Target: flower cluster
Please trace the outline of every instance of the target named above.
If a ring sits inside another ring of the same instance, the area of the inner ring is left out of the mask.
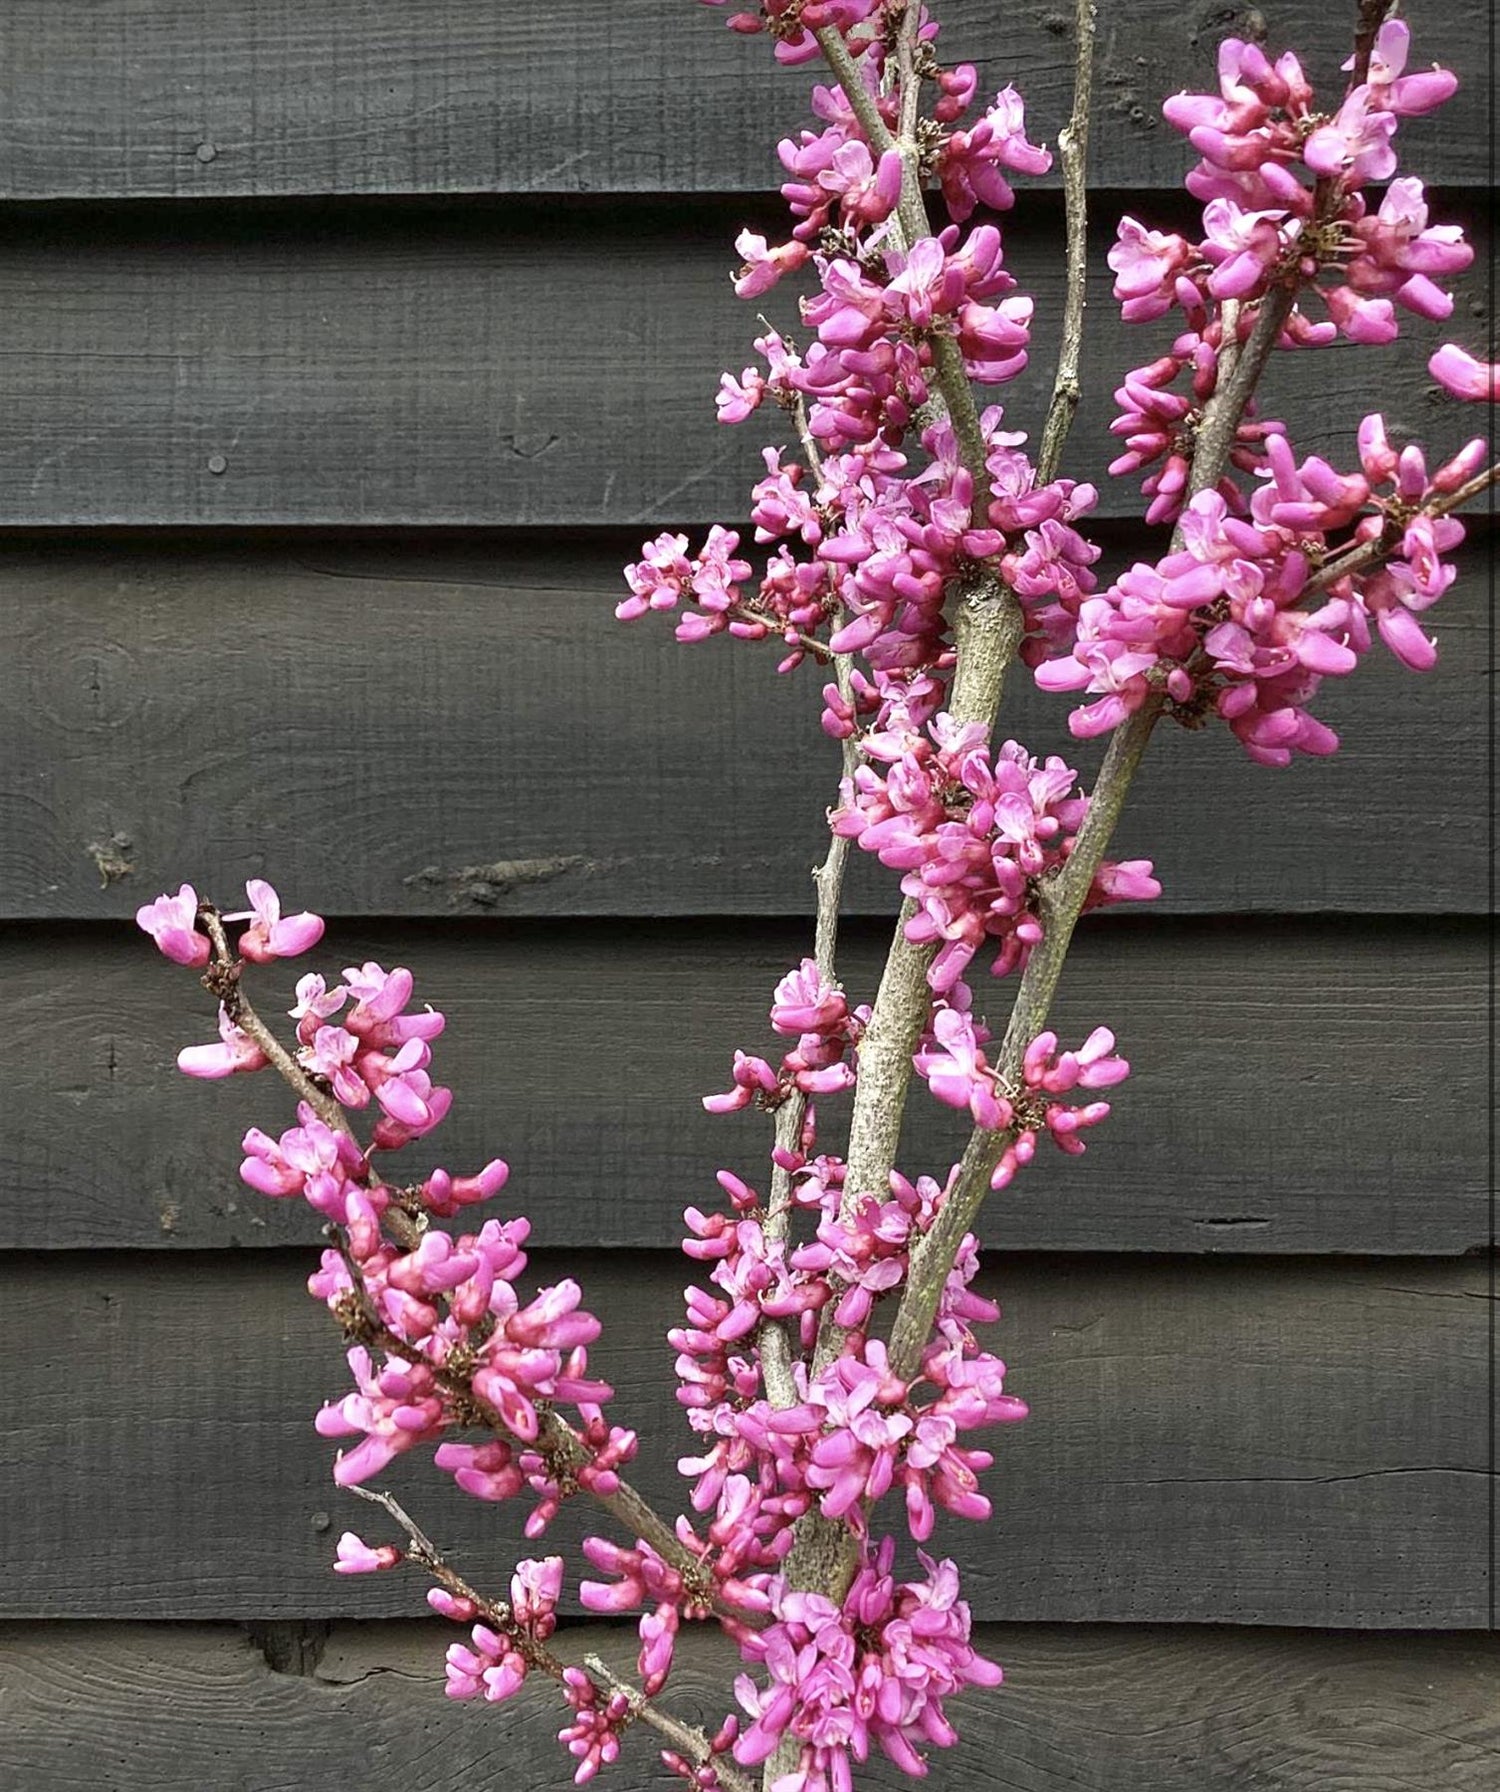
[[[1120,475],[1161,463],[1145,483],[1151,521],[1176,517],[1188,492],[1194,422],[1218,386],[1222,363],[1248,340],[1255,308],[1279,289],[1289,297],[1279,336],[1286,345],[1319,346],[1342,336],[1359,343],[1389,343],[1399,332],[1395,306],[1430,320],[1449,317],[1454,301],[1440,281],[1470,265],[1473,253],[1457,226],[1431,224],[1421,181],[1396,174],[1393,138],[1400,119],[1430,111],[1451,96],[1457,81],[1438,67],[1405,76],[1410,34],[1403,21],[1390,20],[1379,30],[1365,79],[1349,88],[1336,114],[1322,114],[1296,56],[1286,53],[1273,63],[1258,45],[1231,38],[1220,46],[1220,94],[1183,94],[1167,101],[1164,114],[1204,158],[1187,177],[1188,190],[1204,203],[1202,236],[1196,243],[1125,216],[1109,258],[1126,320],[1147,322],[1179,309],[1186,327],[1167,355],[1129,375],[1116,398],[1123,408],[1113,427],[1127,442],[1110,471]],[[1245,420],[1233,460],[1240,471],[1258,470],[1266,438],[1282,426]],[[1373,212],[1363,190],[1371,183],[1390,182]],[[1315,321],[1303,307],[1316,295],[1327,315]],[[1227,478],[1223,490],[1232,502],[1237,487]],[[1188,374],[1188,394],[1173,389]]]
[[[1217,713],[1259,763],[1284,766],[1297,754],[1328,755],[1339,740],[1308,708],[1323,678],[1352,672],[1376,632],[1409,668],[1427,670],[1436,652],[1417,620],[1454,578],[1446,556],[1464,537],[1448,501],[1482,466],[1485,444],[1476,441],[1429,477],[1420,448],[1392,449],[1378,414],[1360,425],[1358,471],[1342,473],[1317,455],[1299,461],[1282,424],[1243,412],[1225,474],[1210,488],[1192,478],[1196,433],[1228,367],[1251,352],[1264,315],[1281,346],[1318,346],[1341,333],[1355,342],[1386,342],[1397,334],[1395,305],[1432,319],[1449,315],[1453,299],[1436,281],[1466,267],[1473,255],[1457,227],[1430,224],[1420,181],[1395,175],[1393,136],[1399,119],[1432,110],[1453,92],[1454,77],[1439,68],[1408,74],[1409,29],[1397,20],[1379,29],[1364,78],[1352,84],[1336,114],[1320,114],[1295,56],[1271,61],[1259,47],[1232,39],[1220,48],[1220,95],[1177,95],[1165,112],[1203,157],[1187,184],[1204,205],[1204,237],[1196,244],[1125,218],[1110,259],[1126,320],[1152,320],[1179,309],[1187,326],[1166,355],[1129,373],[1117,394],[1126,452],[1110,467],[1117,476],[1150,467],[1148,521],[1176,520],[1176,538],[1164,558],[1134,565],[1102,592],[1049,573],[1021,593],[1036,628],[1025,653],[1043,689],[1090,694],[1069,720],[1077,737],[1108,732],[1154,701],[1190,724]],[[1433,356],[1433,374],[1465,396],[1484,392],[1487,372],[1453,344]],[[1391,182],[1373,212],[1363,194],[1369,182]],[[1316,293],[1329,317],[1310,322],[1304,305]]]
[[[477,1623],[471,1631],[472,1649],[455,1642],[447,1651],[446,1695],[457,1700],[481,1696],[492,1703],[508,1699],[519,1689],[534,1658],[532,1645],[545,1642],[556,1627],[555,1607],[562,1587],[563,1559],[557,1555],[518,1562],[512,1578],[508,1622],[497,1628]],[[445,1616],[463,1618],[455,1609],[456,1601],[442,1589],[434,1589],[428,1601]]]
[[[777,1033],[798,1035],[797,1045],[785,1055],[776,1070],[765,1059],[736,1050],[731,1091],[703,1098],[706,1110],[716,1113],[733,1112],[757,1100],[762,1107],[775,1108],[795,1090],[807,1095],[834,1093],[853,1087],[855,1076],[848,1058],[858,1039],[869,1010],[850,1013],[844,993],[827,980],[813,959],[805,959],[778,984],[770,1016]]]
[[[983,1050],[990,1037],[984,1025],[970,1014],[970,991],[959,982],[933,1012],[931,1028],[915,1057],[915,1067],[937,1100],[970,1113],[977,1127],[1010,1135],[990,1181],[996,1191],[1009,1185],[1018,1169],[1032,1160],[1039,1135],[1045,1131],[1059,1148],[1076,1156],[1086,1149],[1080,1133],[1109,1117],[1110,1103],[1098,1100],[1075,1105],[1056,1099],[1075,1089],[1093,1090],[1115,1086],[1128,1076],[1129,1064],[1115,1054],[1115,1037],[1107,1027],[1096,1028],[1077,1051],[1060,1051],[1057,1036],[1048,1030],[1037,1034],[1024,1051],[1020,1087],[1007,1089]]]
[[[865,764],[843,786],[841,806],[830,817],[834,832],[854,839],[887,866],[904,872],[901,888],[919,907],[905,928],[914,943],[940,942],[927,976],[937,993],[949,993],[987,937],[1001,944],[993,968],[997,976],[1018,967],[1044,935],[1038,894],[1045,879],[1065,864],[1088,802],[1077,792],[1075,771],[1055,756],[1040,764],[1013,740],[991,754],[987,728],[938,715],[921,732],[905,727],[863,736],[865,755],[890,767],[884,774]],[[1146,861],[1102,865],[1093,885],[1095,903],[1152,898],[1161,892]]]
[[[869,1329],[878,1303],[904,1283],[913,1250],[941,1212],[948,1188],[892,1175],[887,1196],[850,1195],[840,1159],[814,1155],[814,1129],[808,1117],[798,1149],[778,1147],[774,1160],[787,1178],[792,1206],[815,1220],[814,1235],[799,1243],[788,1224],[775,1224],[755,1190],[726,1170],[718,1176],[730,1211],[687,1210],[686,1254],[709,1268],[709,1288],[688,1288],[686,1323],[670,1335],[678,1354],[679,1398],[707,1448],[679,1465],[697,1480],[692,1503],[722,1525],[727,1508],[764,1543],[752,1560],[762,1571],[776,1566],[790,1541],[789,1522],[813,1506],[866,1538],[865,1508],[894,1488],[904,1491],[909,1529],[921,1541],[931,1534],[935,1505],[971,1518],[987,1516],[990,1504],[977,1492],[976,1475],[992,1458],[958,1442],[961,1432],[1023,1418],[1025,1405],[1004,1390],[1004,1364],[979,1348],[972,1326],[997,1319],[999,1311],[969,1288],[979,1260],[973,1239],[967,1241],[948,1280],[918,1372],[909,1378],[894,1373],[883,1343]],[[839,996],[806,964],[778,987],[776,1011],[783,1026],[839,1015]],[[795,1398],[774,1402],[764,1383],[760,1340],[767,1325],[792,1328],[801,1357],[792,1368]],[[820,1318],[827,1308],[843,1335],[842,1350],[820,1369],[813,1367]],[[1088,1051],[1087,1073],[1105,1081],[1102,1052]],[[1055,1088],[1065,1087],[1067,1065],[1056,1069]]]
[[[1405,666],[1423,672],[1435,663],[1436,647],[1417,620],[1451,585],[1456,571],[1446,556],[1463,541],[1464,527],[1441,507],[1484,464],[1485,444],[1477,439],[1431,475],[1418,447],[1392,448],[1379,414],[1359,427],[1360,470],[1344,474],[1316,455],[1297,462],[1285,436],[1268,437],[1266,478],[1252,496],[1248,516],[1236,516],[1219,492],[1199,493],[1179,522],[1180,548],[1153,564],[1135,564],[1108,589],[1079,603],[1070,650],[1036,665],[1035,678],[1048,691],[1086,691],[1095,697],[1070,717],[1072,732],[1084,737],[1114,728],[1160,689],[1189,717],[1210,709],[1224,719],[1253,759],[1284,767],[1295,753],[1319,755],[1336,751],[1338,736],[1307,709],[1324,677],[1349,674],[1377,634]],[[1381,557],[1363,562],[1359,551],[1372,543]]]
[[[755,342],[765,366],[724,375],[719,396],[720,419],[738,423],[770,399],[797,420],[806,464],[767,449],[767,475],[753,493],[757,542],[778,544],[758,579],[733,532],[715,529],[696,555],[683,535],[660,536],[626,572],[631,594],[617,609],[623,620],[687,604],[676,633],[689,642],[725,631],[752,640],[775,634],[790,646],[783,671],[807,654],[863,653],[872,669],[876,714],[892,699],[906,701],[906,683],[950,663],[944,596],[980,564],[1010,551],[1026,568],[1057,557],[1083,577],[1096,551],[1068,528],[1093,500],[1090,488],[1039,483],[1018,434],[1001,432],[998,406],[985,413],[991,489],[976,490],[977,467],[965,467],[946,417],[926,418],[939,358],[952,354],[969,377],[993,386],[1014,378],[1026,363],[1032,306],[1003,265],[1002,232],[987,220],[962,233],[978,207],[1006,210],[1015,199],[1006,174],[1045,172],[1051,154],[1028,139],[1021,97],[1009,86],[965,125],[978,88],[972,64],[943,69],[934,58],[937,25],[925,17],[916,36],[938,98],[923,147],[923,175],[936,181],[953,221],[933,233],[912,235],[897,224],[905,171],[889,135],[875,142],[842,88],[816,87],[812,105],[821,127],[779,145],[794,230],[785,244],[745,231],[736,292],[756,299],[790,272],[811,270],[818,290],[801,302],[805,347],[770,328]],[[770,30],[783,61],[819,54],[817,31],[842,33],[886,133],[898,125],[896,101],[881,83],[890,52],[881,5],[837,6],[790,0],[730,20],[739,30]],[[918,439],[924,459],[915,462],[906,443]]]
[[[972,1647],[969,1608],[959,1597],[955,1565],[921,1557],[925,1580],[897,1583],[892,1572],[893,1550],[888,1543],[856,1576],[842,1604],[774,1581],[770,1599],[774,1622],[755,1637],[746,1652],[762,1666],[768,1684],[761,1688],[746,1675],[737,1682],[735,1692],[750,1721],[733,1748],[736,1760],[748,1765],[766,1760],[784,1736],[799,1744],[797,1776],[777,1783],[816,1792],[851,1792],[851,1761],[865,1762],[874,1744],[903,1771],[918,1777],[927,1771],[919,1746],[950,1747],[958,1738],[944,1710],[945,1701],[968,1686],[998,1686],[1002,1671]]]
[[[1358,342],[1388,342],[1399,333],[1393,304],[1429,319],[1449,316],[1453,300],[1433,280],[1462,270],[1473,256],[1456,227],[1429,225],[1421,182],[1396,175],[1394,138],[1400,119],[1429,112],[1449,99],[1458,84],[1451,72],[1435,67],[1405,76],[1411,34],[1405,22],[1392,19],[1377,34],[1365,79],[1349,88],[1335,114],[1320,113],[1297,57],[1287,52],[1273,63],[1258,45],[1231,38],[1219,50],[1219,95],[1181,94],[1165,102],[1164,115],[1204,158],[1187,177],[1188,190],[1205,204],[1201,242],[1149,231],[1127,218],[1111,260],[1130,318],[1160,316],[1176,305],[1193,326],[1215,301],[1259,299],[1279,280],[1293,280],[1321,298],[1329,317],[1319,324],[1300,317],[1288,326],[1294,341],[1316,344],[1341,333]],[[1363,194],[1368,184],[1390,182],[1373,214]],[[1327,272],[1337,284],[1315,284]]]

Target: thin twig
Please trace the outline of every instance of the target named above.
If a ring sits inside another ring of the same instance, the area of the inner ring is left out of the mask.
[[[1301,597],[1314,595],[1328,589],[1345,577],[1358,573],[1390,556],[1399,544],[1399,538],[1389,538],[1383,533],[1350,548],[1326,562],[1309,578],[1302,590]],[[1442,498],[1423,506],[1421,513],[1434,518],[1448,515],[1500,481],[1500,462],[1496,462]]]
[[[1249,335],[1221,373],[1196,432],[1188,488],[1188,498],[1216,488],[1228,468],[1239,429],[1259,381],[1296,299],[1296,285],[1290,281],[1274,289],[1261,300]],[[1174,548],[1181,546],[1180,524],[1173,537]]]
[[[410,1558],[451,1594],[472,1604],[476,1618],[510,1637],[523,1660],[564,1684],[567,1664],[515,1622],[513,1611],[505,1601],[487,1598],[455,1571],[428,1535],[389,1492],[354,1485],[347,1490],[382,1509],[407,1535]],[[699,1765],[714,1764],[724,1792],[753,1792],[748,1782],[714,1752],[704,1732],[679,1720],[657,1707],[639,1688],[610,1669],[597,1655],[590,1654],[584,1661],[585,1669],[610,1691],[625,1696],[632,1720],[640,1720],[674,1743],[675,1747]]]
[[[656,1706],[640,1691],[618,1675],[596,1654],[588,1654],[583,1662],[589,1672],[627,1700],[632,1717],[642,1721],[672,1743],[679,1752],[700,1766],[711,1766],[722,1792],[753,1792],[752,1783],[722,1754],[714,1754],[707,1736],[703,1731],[682,1722]]]
[[[1075,18],[1075,65],[1073,103],[1069,119],[1059,134],[1058,149],[1063,172],[1066,227],[1066,287],[1061,344],[1052,395],[1041,438],[1037,474],[1037,484],[1047,484],[1056,478],[1064,445],[1081,398],[1079,372],[1086,300],[1087,258],[1087,198],[1086,175],[1096,17],[1095,0],[1078,0]]]
[[[903,158],[902,207],[909,228],[919,226],[915,234],[930,235],[930,224],[922,196],[918,136],[921,90],[916,54],[922,9],[921,0],[907,0],[906,9],[900,20],[895,56],[900,92],[897,142]]]
[[[825,980],[837,983],[836,954],[842,887],[851,845],[847,837],[832,833],[824,861],[811,872],[816,889],[815,961]],[[792,1345],[785,1323],[763,1319],[758,1332],[758,1344],[767,1397],[773,1406],[783,1410],[797,1403],[799,1395],[792,1373]],[[784,1243],[789,1236],[794,1212],[791,1171],[774,1159],[764,1230],[768,1241]],[[807,1095],[795,1089],[777,1111],[774,1142],[779,1155],[799,1152],[808,1106]],[[853,714],[853,655],[834,655],[835,678],[843,701]],[[858,744],[852,735],[842,741],[841,770],[844,781],[852,779],[859,762]],[[815,473],[821,482],[822,471],[799,397],[797,409],[798,426]]]
[[[514,1616],[506,1602],[486,1598],[453,1570],[438,1548],[391,1493],[353,1484],[347,1491],[381,1508],[407,1534],[410,1558],[429,1572],[451,1593],[472,1603],[477,1613],[497,1628],[510,1628]],[[540,1656],[535,1662],[561,1680],[562,1664],[540,1659],[549,1653],[536,1644]]]
[[[836,982],[836,947],[840,916],[842,884],[847,865],[850,841],[833,833],[824,862],[812,871],[817,893],[815,962],[827,981]],[[773,1406],[785,1410],[800,1399],[791,1371],[792,1359],[791,1341],[784,1322],[763,1319],[757,1336],[767,1396]],[[773,1162],[764,1231],[768,1241],[784,1243],[789,1236],[793,1217],[792,1174],[781,1162]],[[795,1088],[776,1111],[775,1145],[779,1155],[800,1152],[809,1098]],[[847,702],[852,697],[851,656],[841,655],[836,660],[839,687]],[[858,750],[853,738],[843,741],[842,767],[844,779],[851,778],[858,764]]]

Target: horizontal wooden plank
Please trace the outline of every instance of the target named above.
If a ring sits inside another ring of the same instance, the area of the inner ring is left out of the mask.
[[[207,14],[197,0],[11,0],[0,21],[0,194],[9,197],[455,192],[762,191],[781,177],[773,143],[802,125],[811,71],[774,72],[765,43],[749,45],[725,31],[722,18],[673,0],[545,0],[520,8],[472,0],[343,0],[267,8],[263,0],[220,0]],[[1161,98],[1184,86],[1212,86],[1215,43],[1249,24],[1242,8],[1182,10],[1167,0],[1140,0],[1129,7],[1101,7],[1094,178],[1126,187],[1180,182],[1186,146],[1159,118]],[[1014,79],[1025,92],[1036,135],[1052,142],[1068,110],[1071,74],[1067,8],[1032,0],[1008,8],[1002,28],[986,0],[949,0],[941,9],[947,58],[978,60],[985,93]],[[1439,125],[1406,126],[1420,170],[1436,181],[1486,183],[1480,31],[1457,0],[1431,0],[1416,19],[1418,59],[1446,58],[1466,79]],[[1318,77],[1331,83],[1352,36],[1346,11],[1287,0],[1264,19],[1276,48],[1295,46]]]
[[[1189,1792],[1247,1782],[1267,1792],[1488,1792],[1500,1770],[1500,1664],[1494,1639],[1189,1630],[983,1626],[975,1641],[1007,1670],[1003,1688],[953,1700],[961,1745],[932,1756],[933,1792],[969,1787],[998,1792]],[[553,1688],[534,1682],[502,1707],[456,1704],[443,1698],[439,1666],[447,1634],[435,1624],[336,1625],[309,1674],[274,1673],[243,1631],[212,1625],[75,1624],[0,1628],[0,1675],[9,1687],[0,1763],[27,1792],[72,1792],[85,1778],[114,1792],[198,1792],[206,1783],[262,1792],[314,1784],[336,1792],[463,1792],[487,1782],[561,1792],[571,1775],[554,1737],[559,1721]],[[668,1707],[712,1726],[728,1707],[737,1655],[720,1640],[688,1634],[679,1644]],[[562,1627],[557,1644],[565,1654],[596,1648],[617,1671],[630,1671],[633,1641],[617,1627]],[[631,1735],[617,1773],[642,1792],[670,1792],[646,1735]],[[896,1788],[911,1783],[882,1761],[862,1773],[860,1785]]]
[[[1277,1253],[1459,1253],[1487,1239],[1483,927],[1442,925],[1412,951],[1410,921],[1381,925],[1162,928],[1100,923],[1082,933],[1056,1012],[1064,1037],[1079,1037],[1106,1020],[1135,1067],[1082,1160],[1049,1150],[985,1215],[984,1238],[1009,1249]],[[452,1119],[409,1155],[414,1166],[469,1167],[501,1153],[514,1169],[508,1203],[536,1215],[538,1244],[673,1247],[683,1207],[714,1196],[713,1171],[728,1164],[755,1180],[770,1142],[764,1115],[707,1116],[698,1096],[726,1084],[732,1049],[774,1050],[765,1015],[773,985],[807,944],[791,926],[614,929],[450,926],[439,932],[342,924],[322,962],[403,962],[417,969],[420,993],[450,1014],[436,1070],[457,1091]],[[237,1182],[238,1140],[252,1123],[274,1131],[291,1122],[289,1097],[267,1077],[205,1087],[172,1068],[180,1044],[212,1034],[209,1000],[132,931],[0,930],[0,976],[10,1019],[0,1038],[0,1080],[9,1092],[0,1246],[14,1248],[267,1246],[317,1238],[315,1217],[299,1204],[266,1201]],[[939,1175],[962,1149],[961,1117],[918,1092],[911,1103],[903,1166]],[[852,929],[843,958],[846,985],[861,1000],[873,990],[884,933],[866,925]],[[845,1097],[822,1105],[827,1147],[840,1144],[848,1110]],[[982,983],[977,1000],[1002,1021],[1008,988]],[[291,971],[263,984],[289,993]]]
[[[996,1516],[987,1526],[944,1525],[935,1542],[964,1565],[977,1616],[1017,1621],[1178,1621],[1418,1629],[1477,1627],[1487,1622],[1491,1560],[1485,1407],[1490,1323],[1485,1263],[1245,1263],[1097,1258],[1076,1262],[992,1261],[981,1281],[1007,1308],[994,1337],[1033,1416],[997,1439]],[[0,1259],[0,1330],[12,1387],[0,1458],[7,1559],[0,1616],[285,1618],[408,1615],[420,1609],[419,1591],[396,1576],[352,1584],[329,1573],[333,1538],[368,1510],[335,1491],[310,1416],[342,1382],[336,1334],[299,1285],[313,1257],[306,1252],[165,1260],[123,1254]],[[592,1363],[617,1386],[617,1410],[643,1433],[638,1481],[654,1501],[675,1508],[682,1494],[671,1463],[689,1437],[669,1390],[665,1329],[679,1310],[680,1259],[538,1253],[532,1268],[540,1285],[575,1272],[607,1328]],[[408,1456],[388,1480],[480,1580],[502,1573],[519,1539],[520,1512],[470,1502]],[[588,1516],[573,1505],[557,1531],[564,1545]]]
[[[612,615],[631,538],[530,536],[213,539],[144,533],[65,541],[31,535],[16,540],[0,592],[0,629],[15,646],[0,668],[0,916],[117,918],[184,876],[220,890],[262,872],[329,912],[433,915],[806,913],[839,761],[816,723],[823,677],[812,664],[778,679],[771,648],[726,641],[681,648],[656,618],[626,628]],[[1353,679],[1327,681],[1317,707],[1344,735],[1341,754],[1278,774],[1252,765],[1226,731],[1160,730],[1120,833],[1120,852],[1154,857],[1166,891],[1160,910],[1484,913],[1487,904],[1485,564],[1491,543],[1482,533],[1465,552],[1462,582],[1432,615],[1443,658],[1431,676],[1411,676],[1379,645]],[[1039,693],[1025,674],[1012,678],[1001,727],[1039,751],[1063,750],[1090,780],[1103,749],[1066,736],[1067,700]],[[896,879],[857,853],[848,902],[855,912],[891,912]],[[1111,565],[1149,551],[1145,534],[1108,529]]]
[[[786,439],[780,413],[729,432],[716,424],[713,399],[720,368],[744,366],[757,325],[728,282],[742,208],[476,203],[461,206],[305,207],[279,211],[40,212],[11,232],[0,276],[0,308],[11,323],[0,351],[0,389],[9,421],[0,455],[0,524],[582,524],[694,522],[744,515],[766,437]],[[1428,380],[1426,334],[1378,352],[1340,345],[1277,372],[1266,402],[1292,426],[1302,447],[1349,458],[1356,420],[1379,403],[1400,427],[1456,444],[1474,424]],[[1098,235],[1083,398],[1068,467],[1075,477],[1101,478],[1114,449],[1111,394],[1125,368],[1158,355],[1172,332],[1120,324]],[[1008,232],[1007,260],[1038,305],[1032,363],[1006,390],[1008,426],[1037,428],[1050,385],[1063,279],[1059,209],[1049,204]],[[1484,301],[1484,243],[1461,283],[1461,317]],[[1134,483],[1108,482],[1101,503],[1109,514],[1140,514]],[[794,320],[792,296],[773,294],[772,318]]]

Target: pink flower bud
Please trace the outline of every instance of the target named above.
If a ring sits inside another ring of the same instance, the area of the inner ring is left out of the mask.
[[[355,1533],[345,1531],[338,1541],[335,1572],[343,1574],[356,1574],[386,1570],[399,1566],[404,1558],[401,1549],[391,1544],[372,1547],[364,1543]]]

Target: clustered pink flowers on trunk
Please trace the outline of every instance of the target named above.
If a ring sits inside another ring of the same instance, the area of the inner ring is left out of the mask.
[[[1224,723],[1254,760],[1276,767],[1339,744],[1313,710],[1322,679],[1350,674],[1377,637],[1414,671],[1436,657],[1420,617],[1452,584],[1458,506],[1494,479],[1477,440],[1437,467],[1367,415],[1342,466],[1299,451],[1255,395],[1273,351],[1313,355],[1337,338],[1375,346],[1453,309],[1444,281],[1472,259],[1458,228],[1431,221],[1420,181],[1397,172],[1397,125],[1450,97],[1453,75],[1411,65],[1408,27],[1365,3],[1344,93],[1321,106],[1295,57],[1234,39],[1220,46],[1218,94],[1178,94],[1164,110],[1200,157],[1186,180],[1203,213],[1196,239],[1124,217],[1109,259],[1125,318],[1153,330],[1151,357],[1121,380],[1114,479],[1143,475],[1146,521],[1173,527],[1160,553],[1104,583],[1085,527],[1099,493],[1058,470],[1076,394],[1091,6],[1079,6],[1079,98],[1064,138],[1071,240],[1064,353],[1038,449],[971,388],[1003,385],[1026,365],[1032,306],[1002,262],[1011,177],[1048,169],[1011,87],[976,109],[977,71],[939,60],[937,23],[913,0],[770,0],[729,25],[771,38],[780,62],[826,61],[834,79],[812,93],[817,126],[779,144],[793,224],[783,244],[742,233],[737,291],[757,299],[790,275],[811,277],[797,337],[765,325],[757,365],[723,377],[718,410],[729,424],[772,406],[796,443],[768,448],[749,514],[766,561],[757,573],[733,530],[657,537],[628,571],[622,619],[674,611],[679,639],[781,640],[784,672],[812,660],[831,670],[822,719],[845,759],[819,891],[818,947],[776,986],[769,1023],[791,1045],[777,1058],[740,1051],[710,1110],[775,1116],[764,1192],[726,1169],[718,1209],[687,1208],[684,1250],[702,1274],[670,1339],[694,1449],[682,1460],[692,1517],[660,1518],[624,1478],[638,1445],[588,1361],[601,1329],[572,1279],[523,1295],[528,1221],[466,1218],[505,1187],[506,1164],[400,1182],[390,1156],[440,1123],[450,1097],[428,1074],[443,1016],[415,1006],[411,972],[368,964],[298,982],[293,1043],[282,1044],[245,995],[244,968],[310,950],[324,929],[252,882],[249,911],[225,916],[188,886],[140,910],[140,925],[220,998],[219,1042],[183,1050],[181,1069],[207,1079],[274,1066],[299,1094],[295,1127],[246,1135],[242,1177],[265,1196],[307,1200],[330,1241],[310,1287],[345,1329],[353,1387],[317,1415],[319,1434],[345,1442],[333,1478],[354,1488],[417,1449],[476,1500],[530,1500],[523,1533],[538,1538],[566,1499],[592,1498],[620,1532],[585,1539],[584,1607],[641,1616],[638,1681],[553,1653],[562,1558],[522,1560],[503,1600],[470,1587],[388,1494],[371,1495],[405,1532],[399,1544],[342,1536],[336,1571],[426,1570],[434,1609],[469,1631],[447,1651],[449,1695],[503,1701],[538,1671],[559,1682],[580,1783],[614,1758],[632,1722],[660,1731],[668,1767],[695,1788],[746,1788],[756,1767],[774,1792],[844,1792],[874,1747],[913,1776],[955,1736],[945,1700],[1002,1676],[975,1648],[954,1562],[918,1551],[913,1572],[883,1529],[889,1497],[920,1546],[943,1513],[983,1521],[990,1454],[973,1436],[1026,1416],[982,1334],[999,1312],[975,1293],[978,1204],[1032,1161],[1039,1139],[1079,1153],[1129,1068],[1105,1024],[1069,1049],[1044,1024],[1075,921],[1090,907],[1160,894],[1151,863],[1104,856],[1133,772],[1156,722]],[[852,1003],[834,968],[839,881],[850,844],[901,875],[902,913],[880,989]],[[991,739],[1006,666],[1018,658],[1044,690],[1077,694],[1071,733],[1112,741],[1091,791],[1064,760]],[[745,1658],[735,1713],[707,1735],[663,1706],[678,1632],[691,1622],[720,1625]],[[938,1178],[896,1168],[901,1109],[913,1074],[975,1126],[963,1159]],[[1459,398],[1494,399],[1496,371],[1448,343],[1431,354],[1431,375]],[[1005,1031],[993,1036],[967,979],[980,968],[1016,984]],[[824,1102],[853,1094],[846,1152],[822,1149]]]

